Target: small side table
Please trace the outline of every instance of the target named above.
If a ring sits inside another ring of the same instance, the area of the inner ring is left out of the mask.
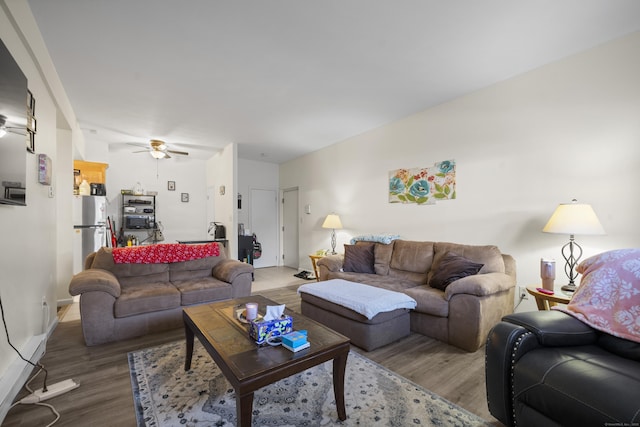
[[[568,304],[572,297],[556,292],[552,295],[545,294],[536,290],[537,287],[541,287],[541,285],[530,285],[526,287],[528,293],[534,296],[536,301],[537,306],[539,310],[548,310],[559,303],[562,304]]]
[[[319,282],[319,274],[317,266],[317,260],[318,260],[324,257],[326,255],[309,255],[309,257],[311,260],[312,265],[315,276],[317,281]]]

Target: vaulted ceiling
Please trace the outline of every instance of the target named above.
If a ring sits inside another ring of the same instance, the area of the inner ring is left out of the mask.
[[[640,2],[635,0],[449,0],[108,0],[27,0],[88,142],[109,144],[111,150],[135,150],[126,143],[146,143],[153,138],[166,141],[171,149],[185,149],[197,156],[207,156],[229,143],[238,143],[240,158],[280,163],[598,45],[640,29]]]

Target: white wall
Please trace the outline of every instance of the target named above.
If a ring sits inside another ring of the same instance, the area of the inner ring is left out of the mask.
[[[71,157],[70,141],[82,146],[82,136],[65,94],[61,86],[26,2],[12,0],[0,2],[0,37],[28,79],[28,86],[36,101],[37,136],[35,140],[36,154],[45,153],[52,159],[54,197],[48,197],[49,187],[38,183],[37,156],[31,153],[27,157],[27,207],[0,206],[0,233],[2,237],[0,252],[0,292],[11,342],[27,358],[39,359],[46,335],[56,324],[56,306],[58,281],[66,280],[71,270],[70,254],[58,248],[65,245],[64,228],[68,227],[71,236],[71,215],[63,206],[71,206],[71,193],[57,187],[67,185],[63,170]],[[4,418],[11,400],[31,370],[8,344],[3,332],[0,336],[0,421]],[[67,128],[71,134],[60,137],[57,131],[58,127]],[[48,308],[43,309],[43,299]]]
[[[147,153],[136,153],[119,151],[109,153],[109,158],[105,162],[109,164],[107,171],[107,183],[108,215],[115,220],[118,230],[122,225],[121,216],[121,189],[132,189],[139,181],[145,191],[157,191],[156,202],[156,220],[162,222],[165,244],[179,240],[200,240],[207,239],[206,196],[206,161],[187,157],[173,156],[169,159],[155,160]],[[147,231],[137,232],[125,230],[125,234],[136,234],[141,240],[148,237]],[[181,193],[189,193],[189,203],[181,202]],[[167,181],[175,181],[175,191],[168,191]]]
[[[640,224],[637,220],[640,204],[636,187],[640,177],[640,32],[498,84],[281,165],[280,186],[300,188],[300,264],[310,270],[307,254],[329,246],[329,231],[320,228],[324,217],[333,210],[341,216],[344,229],[337,232],[339,248],[354,235],[381,232],[397,233],[409,240],[447,241],[471,244],[495,244],[516,258],[519,285],[539,283],[539,258],[555,257],[560,267],[564,264],[559,248],[568,241],[568,236],[544,234],[540,231],[559,202],[568,202],[573,198],[593,206],[607,232],[607,236],[577,236],[576,241],[584,247],[584,258],[607,249],[637,246],[640,239]],[[388,204],[388,172],[400,168],[423,167],[448,158],[457,161],[457,199],[427,206]],[[308,203],[314,206],[312,214],[304,216],[302,207]],[[563,270],[559,267],[556,284],[564,284]],[[529,300],[523,307],[536,309]]]
[[[237,177],[235,172],[237,169],[237,145],[232,143],[225,146],[223,150],[215,155],[206,162],[206,187],[217,189],[221,186],[225,186],[225,194],[220,194],[219,190],[213,192],[215,199],[214,204],[215,210],[214,215],[215,221],[221,223],[226,227],[226,231],[228,243],[227,250],[227,254],[230,258],[234,258],[234,254],[237,254],[237,233],[233,232],[237,229],[236,197],[237,193]]]

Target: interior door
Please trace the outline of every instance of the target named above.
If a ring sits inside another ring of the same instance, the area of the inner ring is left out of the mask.
[[[277,190],[250,189],[250,229],[256,236],[262,247],[262,254],[260,258],[252,260],[255,268],[276,266],[278,263],[278,215]]]
[[[299,265],[299,249],[298,244],[299,240],[298,235],[299,231],[298,218],[298,188],[283,190],[283,265],[290,268],[298,269]]]

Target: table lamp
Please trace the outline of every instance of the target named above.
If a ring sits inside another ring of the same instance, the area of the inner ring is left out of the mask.
[[[335,229],[342,229],[342,225],[339,216],[335,214],[328,214],[322,225],[322,228],[332,229],[331,240],[331,244],[332,250],[331,254],[336,254],[335,248],[336,244],[336,238]]]
[[[574,270],[577,264],[582,255],[582,249],[574,240],[574,235],[598,235],[605,234],[604,230],[591,206],[587,204],[579,204],[575,198],[571,203],[560,204],[556,209],[542,231],[547,233],[562,234],[569,234],[569,242],[562,247],[561,252],[566,262],[565,267],[565,272],[570,282],[560,288],[566,292],[574,292],[576,289],[575,280],[578,273]]]

